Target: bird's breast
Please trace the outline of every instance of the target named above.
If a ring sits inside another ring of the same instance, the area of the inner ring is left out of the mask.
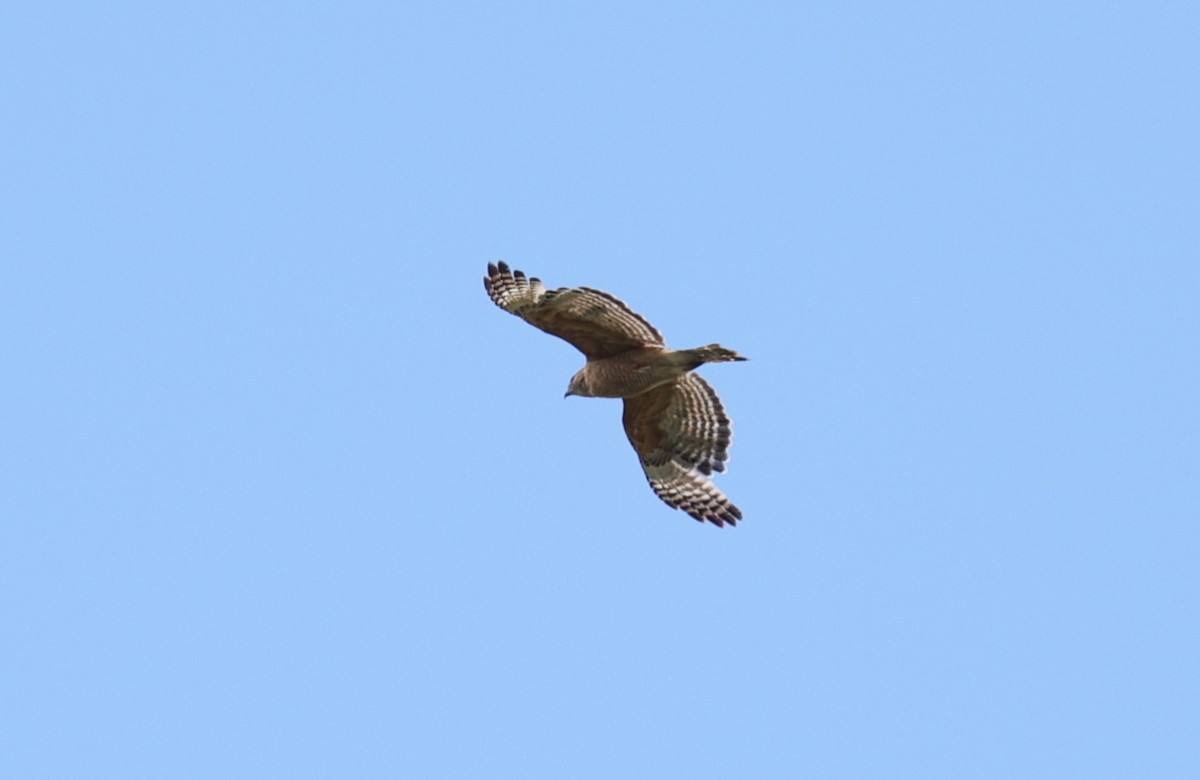
[[[671,363],[662,349],[644,349],[605,358],[589,360],[585,367],[589,391],[596,397],[621,398],[635,396],[663,383],[674,380],[684,372],[680,366]]]

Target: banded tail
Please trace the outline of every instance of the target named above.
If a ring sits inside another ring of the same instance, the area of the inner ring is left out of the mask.
[[[696,361],[697,366],[706,363],[742,361],[746,362],[747,358],[732,350],[723,347],[718,344],[711,344],[700,348],[682,351]]]

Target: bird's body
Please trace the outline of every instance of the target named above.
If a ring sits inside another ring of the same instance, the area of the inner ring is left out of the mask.
[[[609,398],[627,398],[635,396],[661,385],[674,382],[687,372],[706,362],[745,359],[716,345],[694,350],[672,350],[659,346],[635,348],[611,357],[590,359],[572,380],[567,395]]]
[[[528,277],[503,263],[489,264],[485,287],[495,304],[540,328],[573,344],[588,357],[585,366],[571,379],[566,395],[624,399],[623,424],[654,492],[668,504],[685,511],[697,520],[734,525],[743,515],[710,480],[713,472],[725,471],[732,426],[717,395],[702,378],[690,372],[704,363],[746,360],[741,356],[716,344],[689,350],[669,350],[658,330],[612,295],[589,287],[548,289],[537,279]]]
[[[662,347],[651,346],[632,349],[614,356],[589,360],[572,379],[566,394],[588,397],[611,398],[623,398],[638,394],[658,385],[675,380],[681,373],[670,358],[670,351]]]

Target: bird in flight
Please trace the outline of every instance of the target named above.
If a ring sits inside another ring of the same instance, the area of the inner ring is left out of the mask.
[[[484,283],[491,300],[500,308],[575,346],[587,357],[584,367],[572,377],[566,395],[624,399],[623,423],[627,437],[636,452],[651,488],[664,502],[702,522],[736,525],[743,513],[712,482],[713,473],[725,471],[732,434],[731,423],[717,394],[703,378],[691,372],[705,363],[743,361],[747,358],[717,344],[686,350],[668,349],[660,332],[625,303],[606,292],[586,287],[547,289],[541,281],[503,263],[489,264]]]

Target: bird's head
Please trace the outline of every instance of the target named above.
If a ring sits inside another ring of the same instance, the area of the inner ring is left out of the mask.
[[[591,397],[592,395],[583,370],[573,376],[566,392],[564,398],[574,395],[575,396]]]

